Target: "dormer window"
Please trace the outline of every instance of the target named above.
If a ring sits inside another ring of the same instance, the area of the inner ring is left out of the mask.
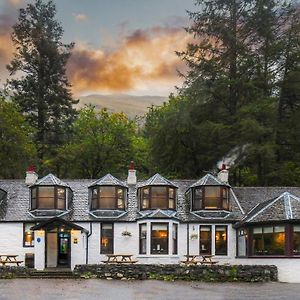
[[[201,187],[197,187],[193,188],[193,197],[192,210],[195,211],[204,209],[211,210],[229,210],[229,188],[225,186],[199,186]]]
[[[140,189],[140,206],[141,210],[154,209],[169,209],[174,210],[176,205],[175,206],[176,196],[176,189],[172,187],[164,186],[147,186],[149,187],[144,187]]]
[[[125,210],[125,202],[127,193],[126,192],[126,188],[118,186],[95,186],[91,188],[91,210],[103,209],[104,210],[112,210],[116,209],[121,210]]]
[[[66,210],[66,189],[65,187],[53,186],[36,186],[31,188],[31,210],[39,209],[42,210],[55,209],[62,210]]]

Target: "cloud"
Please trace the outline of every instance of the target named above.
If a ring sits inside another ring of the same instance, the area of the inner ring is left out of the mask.
[[[89,91],[95,92],[100,91],[116,92],[131,91],[137,89],[142,89],[147,90],[151,87],[160,85],[172,87],[179,82],[177,69],[185,69],[183,62],[176,56],[175,51],[184,49],[187,43],[190,38],[182,28],[162,27],[159,26],[144,30],[137,30],[126,36],[121,37],[119,41],[118,47],[111,50],[96,49],[83,44],[76,45],[68,65],[68,75],[72,83],[74,92],[80,94]]]
[[[87,16],[84,14],[80,13],[78,14],[73,14],[74,17],[76,21],[81,22],[82,22],[87,20]]]

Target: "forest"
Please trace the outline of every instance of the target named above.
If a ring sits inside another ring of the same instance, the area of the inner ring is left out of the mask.
[[[186,64],[188,72],[181,74],[184,84],[161,106],[152,106],[143,118],[130,119],[123,113],[110,113],[105,109],[97,110],[91,105],[77,110],[73,107],[78,101],[72,95],[70,83],[66,75],[66,65],[71,55],[74,44],[63,44],[63,29],[56,16],[56,7],[52,1],[37,0],[19,11],[19,18],[13,29],[12,38],[15,48],[14,56],[7,68],[11,74],[0,96],[0,178],[24,178],[26,167],[34,165],[39,175],[51,172],[61,178],[97,178],[108,173],[121,177],[125,176],[130,161],[134,161],[140,179],[158,172],[169,178],[198,178],[207,172],[215,173],[223,162],[230,168],[230,184],[237,186],[300,186],[300,4],[294,1],[264,0],[195,0],[195,12],[187,12],[191,25],[185,29],[192,39],[184,51],[178,51],[177,56]]]

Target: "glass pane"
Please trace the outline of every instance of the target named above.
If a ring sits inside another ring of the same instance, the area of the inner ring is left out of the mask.
[[[202,208],[202,199],[203,195],[202,188],[196,188],[194,192],[193,206],[193,210],[201,210]]]
[[[263,227],[263,232],[266,233],[273,233],[273,226],[269,226],[267,227]]]
[[[169,188],[169,198],[174,198],[175,194],[175,192],[173,188]]]
[[[117,189],[117,208],[120,209],[124,209],[125,207],[125,198],[124,196],[125,194],[123,189]]]
[[[151,254],[168,254],[168,224],[154,224],[152,225],[151,238]]]
[[[63,188],[58,188],[57,191],[57,197],[58,195],[57,204],[57,208],[60,209],[66,209],[65,191],[65,189]]]
[[[140,227],[140,254],[146,254],[147,237],[147,225],[145,224],[141,224]]]
[[[300,226],[298,225],[294,225],[293,228],[294,228],[294,232],[300,232]]]
[[[216,226],[215,239],[215,254],[218,255],[227,255],[227,226]]]
[[[294,226],[293,241],[293,254],[296,255],[300,255],[300,228],[299,228],[300,226]],[[296,229],[297,231],[294,230]],[[296,227],[298,228],[295,228]]]
[[[205,205],[205,209],[216,209],[221,208],[220,205],[220,187],[205,187],[205,202],[204,200]]]
[[[200,254],[211,254],[211,226],[200,226]]]
[[[261,235],[262,231],[262,227],[256,227],[253,229],[253,233],[256,234],[260,233]]]
[[[160,208],[161,209],[167,209],[167,198],[168,200],[167,193],[167,188],[165,187],[151,187],[151,208],[154,209]]]
[[[116,209],[116,202],[115,187],[100,187],[100,203],[99,208],[102,209]]]
[[[143,188],[141,191],[141,209],[148,209],[149,207],[149,188]]]
[[[105,223],[101,225],[101,243],[100,247],[102,255],[103,254],[112,254],[113,252],[113,225],[107,223],[106,225]]]
[[[43,209],[53,209],[55,208],[54,193],[54,187],[39,187],[38,196],[38,208]]]
[[[229,197],[228,188],[222,188],[222,192],[223,204],[223,209],[228,210],[229,210]]]
[[[264,246],[264,254],[267,255],[282,255],[284,254],[285,242],[285,233],[283,232],[270,232],[270,227],[265,227],[264,230],[263,238]]]
[[[173,199],[169,199],[169,207],[167,208],[171,209],[174,209],[175,207],[175,200]]]
[[[174,255],[178,254],[178,226],[177,224],[173,224],[172,236],[173,242],[173,253],[172,251],[173,255]]]
[[[285,227],[283,226],[274,226],[274,232],[285,232]]]
[[[24,246],[34,246],[34,231],[31,230],[31,226],[32,227],[36,224],[30,223],[25,223],[24,226]]]

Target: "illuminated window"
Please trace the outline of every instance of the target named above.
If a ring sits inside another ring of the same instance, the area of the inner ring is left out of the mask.
[[[215,255],[227,255],[227,226],[216,226],[215,229]]]
[[[176,189],[171,187],[161,186],[153,186],[149,187],[145,187],[140,189],[140,206],[142,210],[149,209],[170,209],[172,210],[176,208]]]
[[[172,254],[174,255],[178,254],[178,224],[173,224],[172,236],[173,246],[173,250]]]
[[[91,208],[92,210],[101,209],[116,209],[123,210],[125,209],[126,189],[124,188],[112,186],[96,186],[91,189]]]
[[[207,255],[211,254],[211,239],[212,235],[211,233],[212,231],[211,226],[205,225],[201,225],[200,228],[200,255]]]
[[[252,243],[253,255],[285,255],[285,226],[265,226],[263,227],[257,227],[253,228],[253,239]]]
[[[193,201],[192,208],[194,211],[204,209],[212,210],[219,209],[229,210],[230,209],[229,200],[229,190],[227,187],[219,186],[204,186],[200,187],[194,188],[193,197]]]
[[[300,255],[300,226],[298,225],[294,225],[293,228],[293,254],[296,255]]]
[[[111,223],[102,223],[101,226],[100,248],[100,253],[103,254],[113,254],[113,224]]]
[[[37,186],[32,188],[31,189],[31,208],[32,210],[37,209],[56,209],[65,210],[66,208],[66,188],[62,187],[54,186]]]
[[[32,227],[36,225],[33,223],[24,223],[23,226],[23,246],[26,247],[33,247],[34,245],[34,231],[31,230],[31,226]]]
[[[152,223],[151,226],[151,254],[168,254],[168,239],[169,235],[168,228],[168,223]]]

